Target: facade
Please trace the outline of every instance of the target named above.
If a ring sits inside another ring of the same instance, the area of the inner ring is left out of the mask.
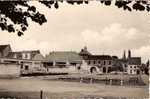
[[[41,72],[45,72],[43,65],[44,58],[42,54],[41,55],[39,50],[31,50],[29,51],[25,51],[11,52],[7,55],[7,57],[9,60],[7,60],[7,61],[11,60],[9,59],[16,60],[18,63],[19,64],[21,65],[20,68],[21,73],[24,74],[30,73]]]
[[[19,77],[20,75],[20,65],[15,63],[0,63],[0,77]]]
[[[133,64],[134,65],[130,64],[128,66],[127,73],[130,74],[139,74],[140,72],[138,66],[139,65],[135,65]]]
[[[21,51],[15,52],[11,52],[6,56],[9,58],[22,59],[32,60],[33,59],[35,55],[40,54],[40,51],[38,50],[31,50],[29,51]]]
[[[92,55],[89,51],[88,53],[87,47],[83,47],[85,48],[83,50],[82,48],[79,54],[87,64],[87,66],[88,64],[90,68],[91,66],[90,71],[92,73],[97,72],[108,73],[110,70],[113,64],[113,58],[109,55]]]

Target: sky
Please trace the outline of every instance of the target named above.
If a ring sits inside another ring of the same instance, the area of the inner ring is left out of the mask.
[[[36,1],[33,1],[29,3],[36,6],[38,10],[46,16],[47,22],[42,25],[32,22],[29,18],[29,27],[22,37],[18,37],[16,33],[9,33],[6,31],[1,31],[0,38],[0,44],[11,44],[12,49],[15,51],[27,50],[31,50],[40,49],[41,53],[45,55],[52,51],[74,51],[79,52],[85,45],[92,54],[99,54],[99,55],[103,54],[116,55],[122,57],[124,50],[129,51],[127,50],[131,48],[132,56],[137,56],[142,57],[142,60],[145,61],[149,59],[150,57],[150,13],[146,12],[132,11],[133,12],[126,11],[119,9],[115,6],[105,6],[95,1],[90,2],[88,5],[70,5],[66,3],[60,4],[59,9],[52,8],[50,9],[44,6]]]

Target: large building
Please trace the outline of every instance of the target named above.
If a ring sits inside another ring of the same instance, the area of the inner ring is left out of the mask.
[[[81,55],[83,59],[87,64],[87,65],[91,66],[90,72],[93,73],[94,72],[98,72],[98,71],[103,73],[107,73],[110,72],[111,68],[113,64],[113,58],[109,55],[92,55],[87,49],[87,47],[83,47],[85,48],[81,49],[80,54],[79,52],[80,57]]]

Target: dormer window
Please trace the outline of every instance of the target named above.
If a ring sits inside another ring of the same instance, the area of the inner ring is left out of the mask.
[[[25,54],[25,58],[27,59],[28,58],[28,54]]]
[[[21,58],[26,59],[30,59],[30,53],[23,53],[23,57]]]

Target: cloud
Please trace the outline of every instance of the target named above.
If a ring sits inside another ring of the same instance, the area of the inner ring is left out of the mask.
[[[146,46],[142,46],[142,47],[138,49],[134,49],[134,55],[143,56],[142,59],[145,63],[149,58],[150,60],[150,44]]]
[[[82,32],[81,34],[83,38],[83,39],[87,44],[88,45],[93,46],[91,47],[98,46],[99,46],[99,49],[115,49],[113,50],[122,49],[134,49],[132,48],[136,49],[139,48],[148,44],[149,40],[150,36],[149,38],[145,33],[143,33],[137,29],[133,27],[129,28],[127,28],[124,26],[118,23],[113,23],[115,24],[109,24],[111,25],[107,26],[102,30],[98,32],[99,31],[90,30],[88,29]]]
[[[144,33],[133,27],[128,28],[122,25],[123,24],[116,23],[112,23],[114,24],[111,24],[100,31],[96,31],[88,29],[84,30],[81,34],[84,41],[89,48],[91,48],[90,50],[94,51],[95,54],[102,54],[102,53],[106,54],[117,55],[121,57],[122,57],[123,51],[124,50],[132,49],[132,54],[133,56],[137,56],[142,57],[142,61],[146,62],[145,61],[150,58],[150,52],[149,54],[150,48],[150,35],[148,35],[145,33]]]

